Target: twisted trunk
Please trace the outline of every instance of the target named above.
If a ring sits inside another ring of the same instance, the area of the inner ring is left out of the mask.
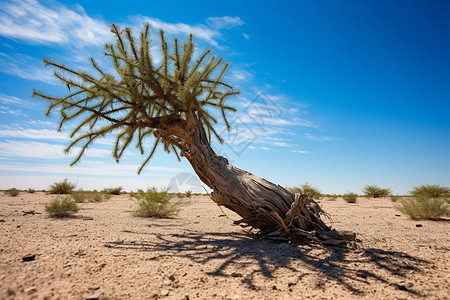
[[[279,239],[284,239],[296,242],[306,239],[314,240],[327,244],[336,244],[343,241],[343,237],[326,225],[321,217],[324,213],[320,207],[312,198],[305,194],[293,194],[286,189],[238,168],[229,163],[227,159],[216,154],[209,144],[204,128],[198,120],[194,112],[187,111],[185,122],[178,128],[177,132],[184,131],[181,138],[183,139],[182,155],[186,157],[201,180],[212,189],[212,200],[220,206],[224,206],[238,214],[242,219],[234,222],[244,227],[248,226],[258,229],[263,236]]]

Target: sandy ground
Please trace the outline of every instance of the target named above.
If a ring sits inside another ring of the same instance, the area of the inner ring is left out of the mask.
[[[208,197],[196,196],[183,200],[183,209],[178,217],[171,219],[149,219],[133,217],[130,213],[137,205],[128,195],[114,196],[107,202],[80,204],[80,211],[74,219],[51,219],[44,212],[44,207],[55,195],[21,193],[18,197],[0,195],[0,299],[253,299],[450,299],[450,220],[434,221],[412,221],[397,212],[389,199],[359,199],[357,204],[347,204],[341,199],[334,201],[321,200],[320,204],[332,217],[331,225],[336,229],[355,231],[361,242],[347,247],[294,246],[263,240],[254,240],[245,234],[241,227],[232,224],[238,217],[225,209],[226,216]],[[28,254],[36,255],[34,260],[25,262],[21,259]],[[23,214],[32,210],[40,214]]]

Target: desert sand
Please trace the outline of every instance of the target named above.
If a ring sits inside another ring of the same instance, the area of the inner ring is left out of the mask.
[[[358,241],[345,247],[326,247],[308,244],[295,246],[285,243],[253,239],[240,227],[232,224],[239,217],[226,209],[222,210],[206,196],[195,196],[183,199],[182,211],[177,217],[170,219],[137,218],[131,215],[137,204],[129,195],[113,196],[108,202],[79,204],[80,210],[74,217],[65,219],[49,219],[43,208],[55,195],[21,193],[18,197],[0,195],[0,299],[265,299],[450,299],[450,220],[432,221],[413,221],[396,211],[390,199],[371,199],[359,198],[357,204],[349,204],[340,199],[333,201],[321,200],[320,204],[331,216],[330,224],[334,229],[355,231]],[[31,255],[30,262],[22,259]]]

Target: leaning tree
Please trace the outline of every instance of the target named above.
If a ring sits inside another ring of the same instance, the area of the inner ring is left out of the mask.
[[[200,179],[213,190],[211,197],[214,202],[235,212],[243,218],[234,223],[256,229],[261,236],[292,241],[311,240],[332,244],[342,241],[343,237],[329,227],[321,218],[324,213],[316,202],[306,194],[293,194],[286,189],[233,166],[224,157],[217,155],[210,145],[213,137],[224,142],[213,127],[218,122],[212,111],[217,109],[229,131],[230,127],[226,117],[227,112],[235,112],[236,108],[226,105],[225,100],[240,93],[223,80],[229,65],[208,50],[195,58],[194,53],[195,48],[192,34],[182,45],[174,38],[173,47],[169,46],[163,31],[159,32],[162,59],[157,64],[151,54],[150,28],[147,23],[137,40],[129,28],[122,29],[113,24],[111,28],[117,43],[105,45],[105,55],[111,59],[116,73],[106,72],[93,58],[89,59],[96,75],[73,69],[62,64],[44,59],[44,64],[55,69],[54,76],[67,86],[69,93],[64,96],[53,96],[37,90],[33,90],[33,96],[49,102],[48,115],[55,110],[59,112],[61,118],[58,131],[69,123],[76,123],[70,134],[72,140],[65,152],[79,145],[81,149],[72,164],[78,162],[89,146],[97,140],[111,134],[115,137],[113,156],[118,162],[127,148],[133,145],[146,157],[138,172],[149,162],[159,145],[166,151],[187,159]],[[151,146],[147,148],[147,140]]]

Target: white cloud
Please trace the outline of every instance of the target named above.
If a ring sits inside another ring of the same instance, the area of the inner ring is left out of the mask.
[[[0,164],[0,171],[15,172],[35,172],[39,173],[62,174],[82,175],[105,176],[113,175],[116,176],[136,175],[139,165],[127,164],[121,164],[90,161],[89,162],[85,162],[73,167],[66,165],[62,165],[54,164],[50,165],[40,164]],[[149,166],[144,169],[145,171],[170,172],[179,172],[183,170],[177,168],[158,166]]]
[[[64,145],[59,145],[44,143],[32,141],[23,141],[7,140],[5,141],[0,141],[0,158],[12,158],[28,158],[51,159],[57,159],[66,158],[67,156],[64,152]],[[88,149],[85,156],[92,157],[100,157],[111,156],[111,150],[97,149]],[[80,149],[79,147],[71,149],[74,153],[78,153]]]
[[[5,103],[3,104],[15,105],[19,105],[23,104],[23,100],[17,97],[7,95],[0,93],[0,102]]]
[[[202,24],[195,25],[191,25],[183,23],[168,23],[161,20],[157,18],[145,17],[140,17],[135,20],[142,24],[149,23],[153,29],[163,29],[166,33],[175,35],[180,34],[188,35],[192,33],[195,37],[204,40],[210,44],[217,46],[219,45],[215,39],[221,36],[220,32],[214,29],[208,27]]]
[[[0,130],[0,137],[5,138],[22,138],[31,139],[44,140],[61,141],[65,141],[70,139],[66,134],[64,134],[55,130],[43,129],[26,129],[20,128],[22,129],[8,129]]]
[[[326,136],[320,136],[322,137],[311,135],[313,134],[305,133],[306,138],[310,140],[317,141],[325,142],[327,141],[331,141],[335,140],[335,138]]]
[[[272,144],[276,146],[283,147],[290,147],[292,146],[284,142],[273,142]]]
[[[25,117],[27,117],[27,115],[21,112],[23,111],[19,110],[11,109],[9,107],[1,106],[0,104],[0,113],[4,115],[10,115],[18,117],[20,116]]]
[[[235,17],[225,16],[223,17],[209,17],[207,20],[207,24],[212,27],[220,30],[221,29],[225,28],[226,29],[230,29],[239,26],[243,25],[244,23],[239,17]]]
[[[0,72],[6,73],[11,75],[25,79],[46,82],[44,83],[56,84],[57,82],[53,75],[53,71],[49,69],[45,69],[43,63],[39,60],[25,55],[19,54],[8,55],[0,52]]]
[[[47,2],[45,6],[34,0],[18,0],[16,1],[6,1],[0,5],[0,35],[29,42],[40,43],[70,44],[77,47],[89,45],[103,45],[106,41],[111,39],[112,35],[104,21],[90,18],[86,13],[81,6],[77,5],[78,11],[71,10],[64,6],[56,2]]]
[[[142,16],[132,18],[136,23],[141,24],[149,23],[153,29],[163,29],[166,33],[174,35],[182,34],[185,35],[193,34],[197,38],[203,40],[212,45],[220,48],[217,39],[222,37],[221,29],[229,29],[244,24],[242,20],[238,17],[211,17],[207,19],[207,25],[201,24],[192,25],[184,23],[171,23],[165,22],[157,18]]]
[[[243,35],[246,40],[250,39],[250,36],[245,33],[243,33]]]
[[[296,153],[298,153],[305,154],[309,152],[302,150],[292,150],[291,152]]]

